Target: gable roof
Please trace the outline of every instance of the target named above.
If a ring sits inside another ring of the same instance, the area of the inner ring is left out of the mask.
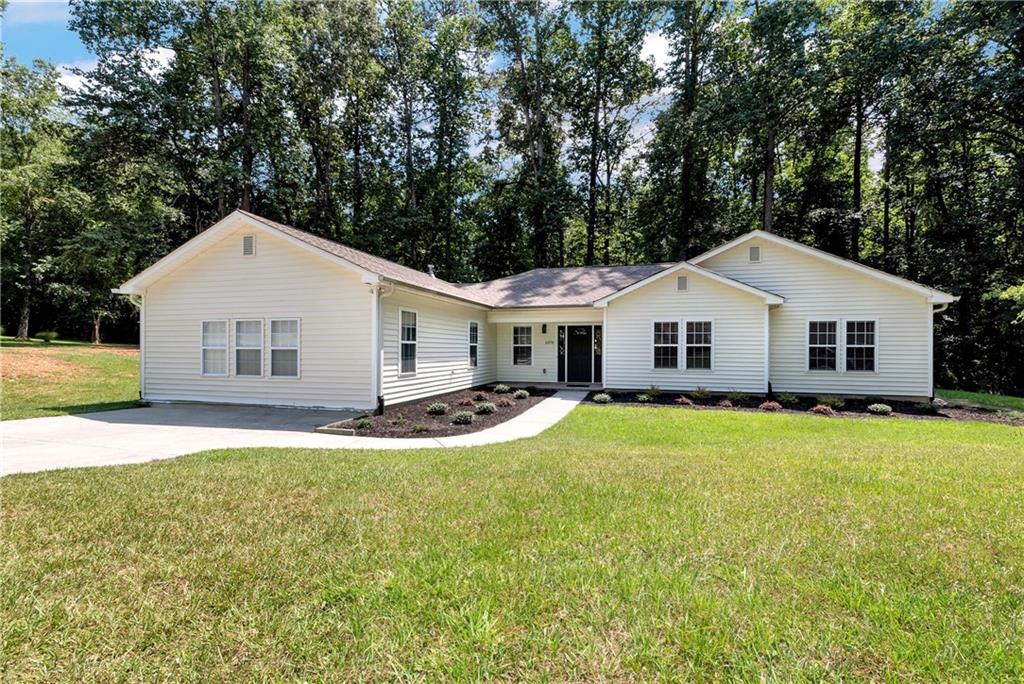
[[[602,307],[607,306],[608,302],[652,283],[662,278],[681,271],[696,274],[763,299],[766,304],[780,304],[784,303],[784,298],[768,291],[755,287],[734,279],[684,261],[677,263],[595,301],[595,306]]]
[[[760,238],[767,241],[825,261],[837,266],[886,282],[894,286],[925,296],[932,303],[952,303],[960,298],[944,292],[832,254],[762,230],[754,230],[725,243],[690,260],[691,264],[699,264],[707,260],[754,238]]]
[[[594,301],[668,268],[673,265],[662,263],[624,266],[608,266],[540,268],[486,282],[462,285],[463,290],[487,299],[496,307],[543,307],[591,305]]]

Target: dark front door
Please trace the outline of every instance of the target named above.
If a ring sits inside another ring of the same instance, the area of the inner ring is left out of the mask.
[[[567,326],[567,383],[591,383],[593,379],[593,326]]]

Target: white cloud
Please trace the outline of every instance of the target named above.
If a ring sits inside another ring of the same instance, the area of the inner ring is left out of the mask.
[[[60,74],[58,80],[59,84],[73,91],[77,91],[82,89],[88,80],[88,77],[82,74],[74,73],[74,70],[90,71],[97,66],[97,59],[92,59],[57,65],[57,69]]]
[[[68,2],[53,1],[37,2],[14,0],[8,4],[7,8],[3,15],[3,24],[8,26],[43,23],[58,23],[66,24],[70,16],[70,10]]]
[[[655,66],[659,71],[663,70],[669,64],[670,58],[670,47],[667,39],[659,30],[657,31],[648,33],[645,37],[641,52],[642,57],[646,59],[652,59]]]

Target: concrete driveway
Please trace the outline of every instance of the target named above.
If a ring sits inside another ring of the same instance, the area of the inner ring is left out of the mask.
[[[314,427],[359,415],[354,412],[210,405],[158,404],[151,407],[0,422],[0,475],[53,469],[142,462],[172,457],[209,449],[267,446],[303,446],[327,448],[339,446],[336,436],[312,433]]]

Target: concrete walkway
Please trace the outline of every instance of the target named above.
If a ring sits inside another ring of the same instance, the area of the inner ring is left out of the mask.
[[[358,415],[346,412],[207,405],[161,404],[143,408],[75,415],[0,422],[0,475],[55,469],[135,463],[174,457],[205,450],[226,448],[271,447],[362,449],[407,449],[480,446],[534,436],[561,420],[586,396],[585,392],[560,391],[530,409],[506,422],[478,432],[450,437],[401,439],[329,435],[311,432],[314,427]]]

